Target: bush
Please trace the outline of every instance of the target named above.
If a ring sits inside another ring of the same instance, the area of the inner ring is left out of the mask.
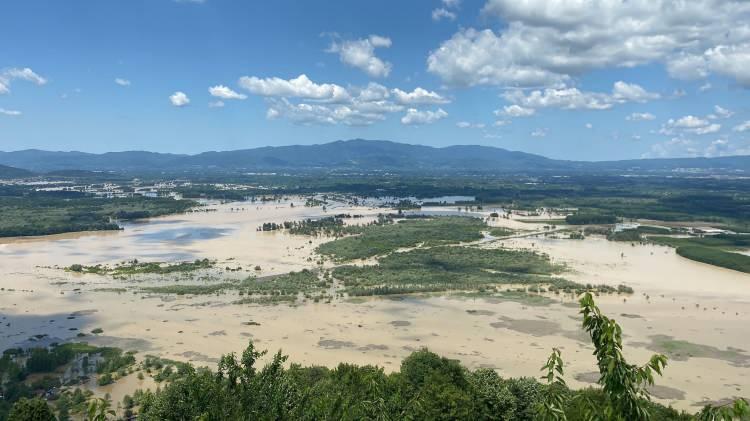
[[[617,222],[617,217],[613,215],[593,213],[579,213],[581,212],[566,216],[565,220],[567,224],[574,225],[608,224],[613,224]]]
[[[22,398],[13,405],[13,406],[8,416],[8,421],[55,421],[56,419],[46,402],[37,398],[32,399]]]
[[[106,373],[104,374],[99,376],[97,380],[97,383],[99,386],[103,386],[111,384],[115,381],[110,373]]]

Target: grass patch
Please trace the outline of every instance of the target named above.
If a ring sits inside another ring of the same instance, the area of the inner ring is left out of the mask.
[[[229,289],[236,288],[238,284],[228,283],[216,283],[218,284],[198,285],[173,285],[149,287],[142,288],[141,291],[150,293],[161,294],[192,295],[200,295],[215,294]]]
[[[127,288],[110,287],[107,287],[103,288],[96,288],[91,291],[96,292],[101,292],[118,293],[123,293],[127,292]]]
[[[330,285],[330,281],[323,280],[319,279],[317,272],[305,269],[298,272],[292,272],[285,274],[259,279],[251,277],[244,280],[240,283],[239,288],[247,294],[256,294],[267,295],[271,294],[280,295],[296,295],[298,293],[306,293],[315,292]]]
[[[531,306],[547,306],[556,302],[556,301],[546,296],[519,291],[504,291],[496,295],[501,299],[507,301],[512,301]]]
[[[509,290],[499,291],[493,290],[477,291],[465,293],[461,293],[460,296],[470,298],[484,298],[488,300],[501,301],[510,301],[529,306],[547,306],[556,303],[557,301],[546,296],[529,292],[524,289],[522,290]]]
[[[198,259],[192,262],[181,262],[172,264],[161,262],[141,262],[134,260],[117,264],[113,267],[106,265],[97,265],[87,266],[78,264],[74,264],[64,269],[67,271],[81,273],[118,276],[145,274],[162,274],[185,273],[214,267],[216,262],[208,259]]]
[[[317,250],[321,254],[332,258],[338,261],[361,259],[387,254],[401,248],[414,247],[418,245],[434,246],[464,242],[475,241],[482,238],[481,231],[486,230],[488,226],[481,220],[476,218],[462,217],[438,217],[440,218],[406,220],[391,224],[373,225],[358,227],[359,234],[352,236],[338,239],[320,245]]]
[[[646,234],[655,234],[666,235],[671,233],[672,231],[670,228],[664,227],[644,225],[639,225],[636,229],[639,233]]]
[[[231,290],[239,291],[243,297],[247,293],[248,297],[240,299],[237,303],[272,303],[278,301],[294,301],[299,293],[311,294],[317,293],[331,285],[331,281],[319,278],[317,273],[309,270],[303,270],[299,272],[293,272],[259,279],[254,277],[249,277],[239,282],[226,282],[209,284],[170,285],[146,287],[141,288],[141,292],[159,294],[194,295],[205,295],[216,294]]]
[[[517,221],[530,224],[535,224],[556,225],[562,225],[567,223],[565,219],[561,218],[557,219],[538,219],[520,218],[522,219],[517,219]]]
[[[502,227],[498,227],[490,229],[489,234],[494,237],[505,237],[513,235],[517,232],[516,231],[508,228]]]
[[[267,295],[269,296],[247,297],[233,302],[233,304],[238,304],[242,305],[249,304],[268,305],[285,304],[291,304],[297,301],[297,295]]]
[[[561,278],[549,276],[562,272],[564,267],[551,262],[547,256],[529,251],[505,249],[485,249],[474,247],[448,246],[421,248],[381,257],[377,266],[341,266],[333,269],[333,276],[345,285],[345,291],[351,296],[388,295],[453,291],[473,291],[494,293],[495,285],[543,285],[551,291],[561,291],[572,292],[585,289],[588,287]],[[616,292],[614,288],[602,286],[590,286],[595,290],[605,292]]]

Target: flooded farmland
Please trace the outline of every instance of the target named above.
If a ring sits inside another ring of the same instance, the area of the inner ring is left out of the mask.
[[[493,367],[503,376],[536,376],[553,346],[561,349],[573,387],[584,387],[596,381],[591,341],[581,329],[574,296],[550,293],[546,302],[455,294],[439,294],[369,298],[333,297],[330,302],[307,300],[289,305],[238,304],[237,292],[196,295],[157,294],[139,291],[139,287],[178,283],[191,284],[273,275],[319,267],[315,248],[330,238],[292,235],[285,231],[257,231],[262,223],[317,218],[341,213],[362,215],[358,223],[369,221],[389,209],[333,203],[326,207],[304,207],[298,197],[275,202],[208,203],[202,211],[164,217],[126,225],[124,231],[81,233],[0,241],[0,312],[2,316],[0,348],[12,348],[40,333],[59,341],[78,340],[81,332],[91,344],[113,346],[170,359],[214,367],[223,353],[242,350],[251,339],[258,347],[273,352],[280,349],[300,364],[336,366],[341,361],[382,366],[386,371],[397,370],[402,359],[422,346],[472,367]],[[633,362],[644,363],[654,351],[670,356],[668,368],[653,390],[655,400],[692,411],[699,403],[746,394],[750,383],[750,291],[750,275],[682,259],[670,247],[614,242],[598,237],[570,241],[545,234],[540,224],[521,222],[518,218],[493,220],[491,224],[521,230],[520,235],[482,241],[479,247],[529,249],[548,254],[553,262],[566,265],[565,278],[583,284],[629,285],[636,291],[631,296],[601,295],[596,302],[624,327],[626,356]],[[173,262],[212,259],[218,268],[201,272],[200,279],[182,274],[121,278],[63,271],[69,265],[115,264],[132,260]],[[132,375],[107,389],[90,386],[98,393],[126,394],[129,388],[154,386],[132,379]],[[471,214],[487,217],[489,210],[473,210]],[[100,334],[87,334],[98,327]]]

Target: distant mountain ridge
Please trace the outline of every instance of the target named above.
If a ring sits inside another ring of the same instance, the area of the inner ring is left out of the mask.
[[[356,139],[322,144],[267,147],[220,152],[214,151],[191,155],[137,151],[113,152],[98,154],[79,152],[56,152],[31,149],[13,152],[0,152],[0,164],[37,172],[77,170],[98,171],[136,172],[204,170],[209,171],[344,171],[349,170],[407,172],[515,172],[562,171],[619,171],[638,168],[650,171],[668,171],[684,168],[709,169],[722,169],[726,171],[750,171],[750,156],[707,158],[652,159],[596,162],[555,160],[538,155],[493,147],[476,145],[437,147],[399,143],[389,141]]]
[[[30,171],[23,169],[11,167],[10,166],[0,165],[0,179],[9,179],[27,177],[34,174]]]

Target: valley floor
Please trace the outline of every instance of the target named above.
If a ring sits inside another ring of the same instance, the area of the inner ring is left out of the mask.
[[[577,305],[573,296],[548,294],[553,303],[545,304],[518,299],[459,294],[372,298],[343,298],[292,305],[236,305],[237,294],[177,295],[135,293],[135,289],[164,282],[156,277],[133,280],[67,272],[59,269],[74,264],[113,264],[132,259],[143,261],[189,261],[206,258],[216,260],[219,267],[243,268],[235,273],[204,272],[209,281],[219,276],[273,275],[317,267],[315,248],[329,239],[256,231],[262,223],[313,218],[339,213],[364,214],[360,222],[372,221],[383,208],[330,204],[327,209],[303,206],[300,197],[276,203],[211,203],[212,212],[168,216],[126,226],[124,231],[68,234],[0,241],[0,322],[0,350],[19,345],[37,333],[61,340],[75,340],[78,333],[101,328],[103,333],[82,338],[96,345],[108,345],[173,359],[214,367],[222,353],[243,350],[249,340],[272,352],[281,349],[296,363],[334,366],[340,362],[382,365],[387,371],[396,370],[401,359],[422,346],[471,367],[492,367],[503,376],[537,376],[552,347],[561,348],[571,387],[583,387],[595,382],[595,363],[589,338],[581,331]],[[750,275],[686,260],[669,247],[612,242],[596,237],[578,240],[543,237],[540,225],[501,218],[491,224],[527,231],[528,237],[481,240],[481,248],[505,247],[536,250],[567,266],[566,278],[581,283],[627,285],[636,290],[633,295],[602,295],[596,299],[601,309],[623,325],[627,358],[634,363],[643,364],[654,351],[670,356],[664,377],[659,379],[653,393],[657,401],[693,412],[708,401],[748,395],[750,386]],[[147,379],[141,382],[131,376],[107,387],[89,386],[99,394],[110,393],[114,401],[135,389],[154,385]],[[175,275],[173,282],[197,282]]]

